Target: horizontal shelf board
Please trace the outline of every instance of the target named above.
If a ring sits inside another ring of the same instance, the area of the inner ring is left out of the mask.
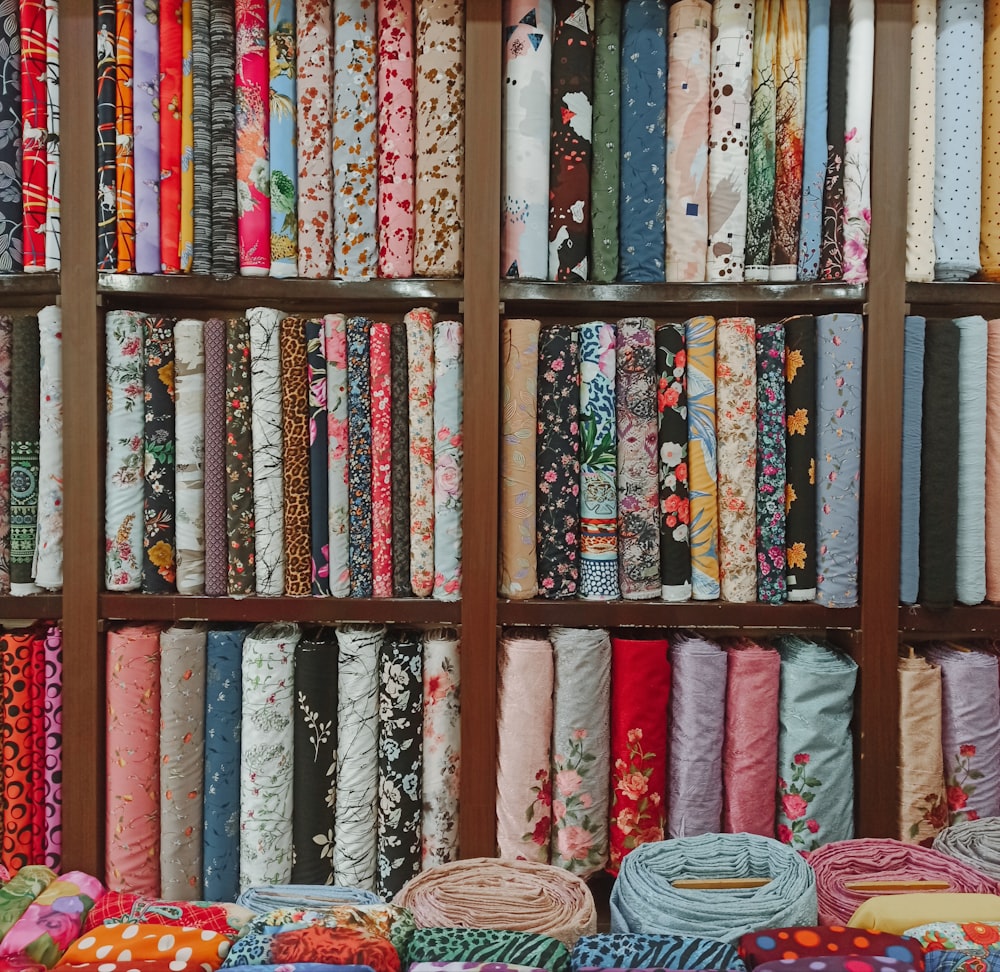
[[[378,599],[315,597],[206,597],[202,596],[104,593],[100,597],[100,616],[107,619],[122,619],[145,621],[167,621],[185,619],[213,621],[260,622],[275,620],[315,623],[358,622],[418,624],[459,624],[461,607],[459,602],[447,602],[421,598],[394,598]]]
[[[62,613],[62,598],[60,594],[45,594],[21,596],[0,595],[0,619],[19,619],[55,620],[60,618]]]
[[[971,281],[962,283],[907,283],[905,293],[907,302],[923,307],[930,306],[968,306],[972,308],[982,305],[1000,305],[1000,283],[981,281]]]
[[[52,272],[38,273],[0,274],[0,294],[5,299],[20,297],[50,297],[54,300],[60,293],[60,277],[58,273]]]
[[[917,605],[902,605],[899,609],[898,627],[902,633],[920,635],[958,637],[977,635],[1000,636],[1000,605],[984,604],[973,606],[958,605],[942,610],[933,610]]]
[[[815,630],[833,628],[856,628],[861,614],[857,608],[830,608],[811,602],[774,604],[753,603],[745,604],[716,601],[669,603],[657,600],[634,600],[596,601],[574,599],[558,600],[534,599],[518,601],[500,599],[498,603],[498,624],[618,627],[622,626],[743,628],[782,629],[790,628]]]

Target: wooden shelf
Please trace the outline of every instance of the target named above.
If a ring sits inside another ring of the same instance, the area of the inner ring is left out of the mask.
[[[941,637],[1000,636],[1000,604],[982,604],[974,606],[957,605],[943,610],[933,610],[917,605],[902,605],[899,609],[898,631],[905,635],[921,635]]]
[[[59,620],[62,616],[62,595],[57,593],[20,596],[0,595],[0,619],[16,619]]]
[[[54,272],[35,273],[0,274],[0,298],[8,301],[18,298],[50,298],[54,300],[59,296],[61,286],[59,273]]]
[[[224,622],[262,622],[278,620],[312,623],[361,622],[430,625],[455,625],[460,621],[460,601],[448,602],[422,598],[365,599],[320,597],[215,597],[126,593],[102,593],[100,597],[100,617],[107,619],[124,619],[142,621],[168,621],[184,619]]]
[[[974,308],[980,306],[1000,306],[1000,283],[981,281],[971,281],[962,283],[907,283],[905,288],[906,302],[923,307],[941,307],[954,306]]]

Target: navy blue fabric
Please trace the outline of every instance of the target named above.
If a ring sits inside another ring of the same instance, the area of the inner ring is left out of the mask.
[[[607,933],[581,937],[571,952],[572,972],[580,972],[585,968],[617,968],[634,969],[665,968],[673,970],[736,970],[744,972],[746,966],[733,945],[718,940],[669,934]]]

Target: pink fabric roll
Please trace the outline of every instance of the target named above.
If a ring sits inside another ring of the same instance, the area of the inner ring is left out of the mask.
[[[370,335],[370,376],[372,447],[372,546],[373,596],[378,597],[391,597],[393,590],[392,535],[392,453],[390,327],[388,323],[378,322],[372,324]]]
[[[761,794],[770,794],[776,792],[777,774],[778,707],[780,676],[780,656],[774,649],[743,638],[722,641],[727,653],[727,690],[725,710],[725,737],[723,751],[723,787],[724,791],[723,830],[728,833],[746,832],[772,838],[775,831],[775,804],[773,800],[761,798]]]
[[[107,637],[107,748],[106,877],[109,890],[128,890],[156,897],[160,889],[159,860],[159,807],[160,628],[154,625],[124,627],[110,632]]]
[[[45,865],[58,872],[61,868],[62,750],[62,696],[63,672],[61,627],[53,624],[46,632],[44,653],[45,669],[43,712],[45,739]]]
[[[414,13],[412,0],[378,0],[378,237],[378,268],[380,276],[392,278],[413,276],[415,224],[414,217],[414,146],[415,130],[414,107]]]
[[[846,888],[845,883],[864,880],[897,881],[939,880],[948,882],[947,892],[999,894],[1000,886],[995,881],[955,859],[932,849],[891,839],[855,839],[829,843],[808,854],[806,858],[816,875],[819,921],[821,925],[846,924],[858,907],[872,895]]]
[[[1000,319],[988,321],[988,329],[986,447],[986,597],[991,602],[1000,602]]]

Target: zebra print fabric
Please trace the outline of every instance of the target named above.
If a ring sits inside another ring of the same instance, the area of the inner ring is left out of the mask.
[[[407,967],[413,963],[435,961],[500,963],[548,969],[552,972],[570,972],[570,952],[563,943],[547,936],[533,933],[497,930],[456,928],[421,928],[414,932],[406,948],[403,965]]]
[[[606,933],[582,937],[574,947],[571,956],[572,972],[593,968],[640,969],[665,968],[675,970],[736,970],[744,972],[746,966],[732,945],[717,940],[669,934]]]

